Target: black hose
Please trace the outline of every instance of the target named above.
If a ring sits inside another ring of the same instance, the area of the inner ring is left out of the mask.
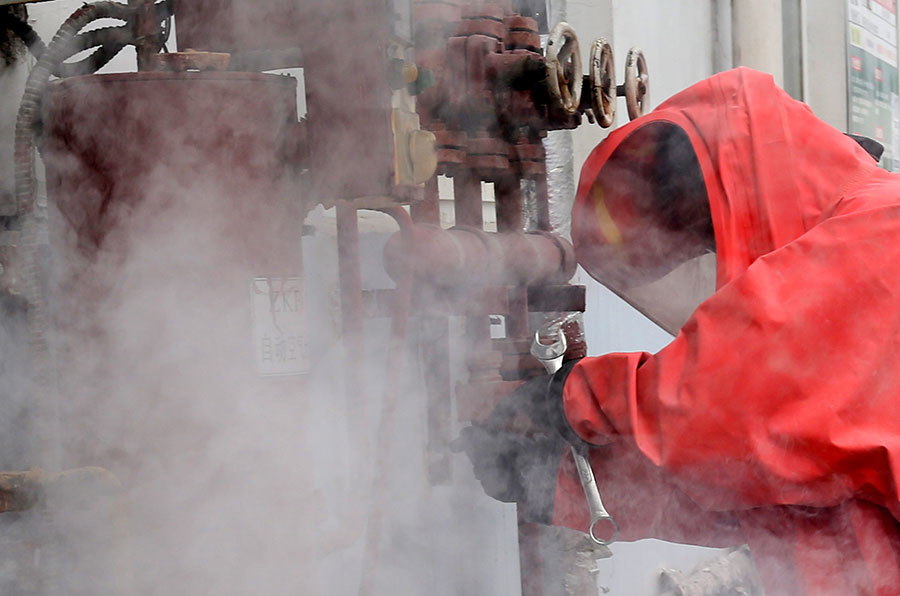
[[[34,178],[32,158],[34,126],[38,116],[43,93],[52,73],[67,57],[71,56],[75,38],[79,31],[92,22],[104,18],[113,18],[127,21],[133,15],[133,9],[126,5],[113,2],[100,2],[93,4],[88,4],[79,9],[63,23],[51,43],[46,49],[29,75],[17,118],[15,142],[16,146],[15,156],[16,200],[19,213],[23,213],[31,210],[34,191]]]
[[[96,51],[86,58],[76,63],[60,63],[58,67],[54,69],[54,75],[60,77],[67,77],[93,73],[103,67],[133,39],[130,26],[126,25],[118,27],[93,30],[76,36],[71,48],[72,55],[97,46],[101,46]],[[22,40],[35,59],[39,60],[46,50],[46,45],[27,20],[10,15],[9,22],[9,30],[15,35]]]
[[[53,74],[62,78],[81,75],[92,74],[107,64],[128,45],[134,43],[134,37],[130,25],[92,30],[75,36],[70,52],[54,70]],[[10,15],[9,30],[23,41],[35,59],[39,60],[46,49],[44,42],[27,20]],[[156,16],[160,22],[170,19],[174,13],[175,0],[162,0],[155,5]],[[87,57],[75,63],[66,63],[64,60],[71,56],[94,47],[98,48]]]
[[[43,224],[35,210],[35,177],[33,160],[35,125],[39,116],[42,97],[52,74],[67,57],[71,56],[73,43],[80,30],[97,19],[110,18],[128,21],[135,13],[130,6],[113,2],[98,2],[85,5],[70,16],[62,25],[29,74],[17,118],[15,136],[15,194],[18,214],[25,215],[21,238],[22,271],[21,276],[24,296],[27,302],[27,323],[29,331],[32,371],[38,419],[51,426],[45,430],[53,434],[58,421],[54,411],[52,380],[53,370],[46,330],[46,308],[41,275],[41,241]],[[42,465],[52,466],[57,454],[48,448],[42,457]]]
[[[44,43],[32,26],[28,23],[26,18],[20,18],[16,15],[12,13],[8,15],[8,29],[24,43],[33,56],[37,59],[42,55],[46,48]]]
[[[92,48],[98,48],[84,59],[74,63],[61,62],[53,74],[62,78],[89,74],[93,74],[114,58],[121,50],[134,41],[133,31],[129,24],[116,27],[110,27],[92,30],[78,35],[73,40],[70,56]]]

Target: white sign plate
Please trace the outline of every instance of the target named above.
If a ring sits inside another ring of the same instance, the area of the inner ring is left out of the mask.
[[[261,277],[253,279],[251,286],[251,304],[253,319],[253,336],[255,359],[259,376],[269,376],[300,375],[309,372],[309,359],[305,333],[306,327],[305,299],[303,277]]]

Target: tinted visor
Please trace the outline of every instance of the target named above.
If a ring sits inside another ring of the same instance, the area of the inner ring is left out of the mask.
[[[582,181],[573,213],[572,233],[579,262],[589,274],[671,332],[675,332],[699,303],[713,292],[715,285],[715,257],[700,258],[716,249],[706,186],[696,154],[686,133],[673,123],[655,121],[638,128],[615,148],[589,185]]]

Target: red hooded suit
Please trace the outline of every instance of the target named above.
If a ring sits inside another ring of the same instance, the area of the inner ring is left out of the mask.
[[[605,163],[624,140],[654,122],[677,126],[687,134],[704,178],[715,233],[718,290],[698,308],[673,341],[657,354],[625,353],[582,359],[569,375],[564,388],[564,409],[571,426],[584,440],[598,445],[591,458],[602,494],[625,539],[652,537],[708,545],[750,544],[769,596],[784,594],[900,594],[900,497],[900,176],[882,171],[862,148],[775,86],[771,77],[744,68],[716,75],[683,91],[647,115],[616,130],[590,156],[583,169],[573,216],[573,237],[581,264],[603,281],[602,250],[628,234],[610,228],[610,209],[594,191]],[[558,484],[553,522],[584,530],[588,524],[584,497],[571,465],[563,465]]]

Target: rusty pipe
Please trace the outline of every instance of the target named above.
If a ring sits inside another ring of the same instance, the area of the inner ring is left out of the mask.
[[[545,232],[523,233],[491,233],[468,228],[443,229],[433,225],[416,225],[411,231],[412,242],[407,244],[399,233],[389,239],[384,250],[385,266],[388,273],[395,280],[401,277],[405,267],[411,265],[417,278],[440,287],[483,285],[514,285],[564,284],[573,276],[576,264],[573,246],[560,236]]]
[[[414,272],[408,260],[405,265],[400,267],[395,278],[394,311],[391,323],[391,332],[388,353],[386,383],[375,449],[375,474],[372,478],[371,500],[366,529],[363,569],[358,596],[371,596],[375,594],[380,555],[380,547],[385,506],[387,502],[387,484],[390,477],[390,457],[396,432],[395,425],[400,398],[403,388],[403,365],[406,355],[405,350],[412,294]],[[408,245],[413,242],[415,226],[409,214],[402,206],[381,209],[395,219],[401,230],[395,235],[401,244]]]

